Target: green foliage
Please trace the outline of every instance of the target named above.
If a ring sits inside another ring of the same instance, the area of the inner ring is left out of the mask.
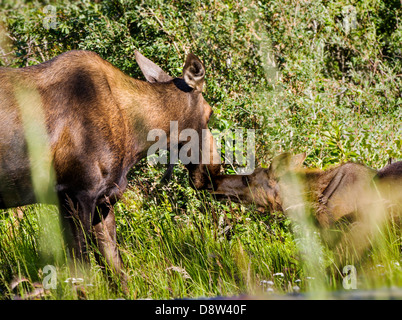
[[[215,111],[209,127],[220,130],[238,128],[256,129],[256,165],[268,165],[271,158],[283,151],[308,153],[305,165],[322,168],[346,161],[362,162],[375,168],[383,167],[389,158],[402,159],[402,99],[401,4],[399,0],[351,1],[344,0],[278,1],[171,1],[153,0],[133,1],[123,0],[87,1],[16,1],[0,1],[0,66],[22,67],[43,62],[67,50],[93,50],[132,77],[143,78],[134,58],[134,49],[139,50],[173,76],[180,76],[185,56],[192,51],[203,60],[207,70],[207,84],[204,95]],[[259,293],[265,290],[267,281],[273,281],[276,292],[292,292],[295,285],[307,292],[309,286],[289,219],[280,214],[262,215],[254,208],[217,202],[209,196],[191,189],[182,166],[175,168],[173,181],[165,187],[158,183],[164,168],[160,166],[153,167],[142,161],[129,174],[130,187],[116,207],[119,241],[123,257],[131,273],[130,298],[160,298],[235,295],[243,292]],[[38,206],[24,208],[24,219],[16,219],[14,210],[0,212],[0,296],[10,297],[9,283],[16,276],[28,277],[32,282],[39,281],[43,263],[39,254]],[[401,239],[400,230],[392,227],[383,237],[389,246],[379,245],[372,250],[368,265],[383,265],[387,272],[384,277],[362,264],[363,286],[368,288],[386,285],[401,285],[400,253]],[[86,280],[94,285],[79,289],[63,281],[70,276],[63,266],[59,268],[58,291],[47,293],[49,298],[113,298],[121,295],[110,290],[97,265],[92,261],[93,271]],[[331,289],[342,289],[338,270],[331,263],[331,252],[325,252],[323,258],[329,270],[325,280]],[[53,18],[43,10],[50,2],[56,9],[56,27],[44,28]],[[235,165],[226,167],[227,172],[233,172]]]

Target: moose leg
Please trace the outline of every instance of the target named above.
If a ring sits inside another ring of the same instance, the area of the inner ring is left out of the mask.
[[[114,211],[112,205],[104,203],[100,205],[96,208],[97,213],[94,218],[93,225],[93,234],[95,242],[101,255],[97,254],[96,255],[99,265],[107,265],[115,273],[119,274],[124,290],[127,291],[126,284],[126,276],[123,270],[123,263],[117,246],[116,237],[116,225]]]
[[[64,234],[64,238],[67,244],[68,248],[71,258],[83,261],[87,261],[86,255],[84,253],[86,252],[87,248],[85,239],[85,235],[83,230],[80,226],[79,220],[67,213],[67,215],[62,209],[62,223]]]
[[[88,262],[87,247],[87,243],[91,222],[91,218],[94,205],[85,197],[81,199],[72,195],[63,194],[59,195],[61,219],[64,233],[64,237],[66,242],[72,259],[75,259],[82,262]]]

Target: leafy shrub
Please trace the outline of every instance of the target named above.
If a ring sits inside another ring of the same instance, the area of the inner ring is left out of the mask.
[[[401,4],[399,0],[351,1],[346,0],[274,1],[211,1],[114,0],[96,1],[50,1],[55,9],[55,27],[45,28],[52,20],[51,11],[44,12],[49,1],[2,0],[1,4],[0,27],[0,66],[22,67],[43,62],[67,50],[93,50],[132,77],[143,78],[134,58],[134,49],[139,50],[173,76],[180,76],[186,54],[192,51],[203,60],[207,70],[205,97],[215,110],[209,127],[220,130],[238,128],[255,128],[257,165],[267,166],[271,158],[282,151],[309,153],[305,164],[314,167],[323,167],[346,161],[362,162],[376,168],[384,166],[389,158],[402,159],[402,51]],[[160,166],[153,167],[143,161],[129,173],[130,187],[124,199],[115,206],[120,238],[126,260],[139,280],[134,296],[170,297],[185,293],[192,295],[235,294],[250,285],[248,275],[252,272],[256,281],[271,278],[274,272],[284,272],[287,278],[280,283],[281,290],[289,292],[288,284],[302,276],[288,220],[278,215],[261,217],[255,209],[219,203],[192,190],[188,185],[185,171],[180,166],[175,169],[173,181],[163,188],[157,182],[164,168]],[[27,250],[17,240],[12,250],[2,249],[0,257],[3,273],[3,282],[8,282],[14,273],[20,272],[18,262]],[[166,268],[182,262],[192,280],[179,280],[166,276]],[[5,235],[14,221],[10,212],[3,211],[0,227]],[[27,272],[31,274],[35,257],[25,255]],[[12,241],[5,237],[0,239],[0,248],[9,248]],[[29,232],[29,242],[34,248],[35,236]],[[234,172],[235,165],[226,167],[227,172]],[[161,246],[167,252],[164,257],[160,253]],[[148,249],[155,258],[148,260]],[[29,230],[37,228],[35,221]],[[155,259],[163,262],[156,266]],[[144,275],[150,269],[152,274]]]

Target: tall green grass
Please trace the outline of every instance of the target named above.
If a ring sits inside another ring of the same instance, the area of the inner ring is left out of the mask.
[[[46,290],[41,298],[48,299],[114,299],[119,298],[142,299],[161,299],[249,295],[268,298],[273,294],[306,293],[309,298],[326,298],[331,296],[331,291],[343,291],[343,266],[335,265],[333,252],[323,243],[315,233],[309,234],[300,221],[292,221],[282,214],[264,215],[253,209],[234,204],[220,204],[206,194],[198,193],[186,188],[187,196],[200,199],[196,201],[189,199],[186,208],[175,207],[175,189],[180,187],[175,180],[172,186],[167,186],[148,196],[137,187],[131,186],[121,201],[115,205],[119,245],[128,273],[128,296],[124,294],[119,279],[108,270],[102,270],[91,255],[89,267],[78,267],[80,273],[73,272],[67,263],[57,264],[57,288]],[[39,216],[42,210],[48,210],[48,206],[38,205],[19,209],[25,214],[23,219],[17,218],[15,208],[1,213],[0,238],[1,295],[3,299],[27,295],[44,280],[43,269],[46,263],[37,249],[40,236],[39,227]],[[361,290],[397,287],[402,287],[401,253],[401,231],[392,221],[382,229],[361,261],[354,261],[357,273],[357,288]],[[28,279],[32,285],[18,286],[15,290],[10,290],[10,283],[17,277]]]

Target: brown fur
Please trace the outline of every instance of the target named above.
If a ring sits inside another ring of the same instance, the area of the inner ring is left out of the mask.
[[[283,207],[284,199],[284,186],[282,182],[288,174],[295,174],[301,182],[305,189],[303,192],[308,202],[312,204],[318,224],[322,227],[329,227],[343,217],[356,215],[359,211],[361,196],[366,192],[376,171],[360,164],[348,163],[329,169],[325,171],[316,169],[298,169],[305,158],[304,154],[291,157],[287,154],[283,154],[273,159],[270,167],[266,169],[262,168],[256,169],[253,174],[244,176],[228,175],[217,176],[214,180],[215,186],[214,194],[222,196],[228,196],[236,200],[246,203],[255,203],[258,207],[267,209],[271,211],[283,211],[287,209]]]
[[[146,140],[149,130],[156,128],[165,130],[169,137],[169,121],[178,120],[179,131],[188,128],[197,130],[201,137],[201,130],[206,129],[212,110],[201,94],[205,71],[201,61],[192,54],[188,56],[184,70],[184,77],[191,80],[189,85],[181,78],[173,79],[157,66],[136,51],[136,58],[148,82],[132,79],[96,54],[88,51],[69,51],[39,65],[18,69],[0,68],[0,208],[8,208],[38,202],[32,186],[30,163],[21,115],[21,108],[33,108],[29,101],[31,92],[39,95],[47,133],[52,161],[56,177],[55,189],[69,235],[75,256],[80,257],[85,251],[84,236],[92,233],[109,265],[121,271],[121,260],[116,246],[115,223],[112,206],[121,196],[127,185],[126,174],[131,167],[147,154],[148,147],[154,143]],[[216,175],[221,167],[215,162],[208,165],[188,164],[192,184],[197,188],[204,188],[208,181],[208,174]],[[216,148],[209,132],[208,138],[211,145],[211,153],[208,157],[216,156]],[[72,211],[78,216],[83,229],[71,222]],[[18,105],[17,92],[24,92],[24,106]]]
[[[381,195],[387,202],[387,206],[396,216],[400,216],[402,211],[402,161],[398,161],[390,164],[384,168],[378,171],[377,175],[374,177],[374,181]]]
[[[390,213],[399,218],[402,212],[402,162],[393,163],[378,172],[361,164],[347,163],[324,170],[300,168],[305,158],[305,154],[293,156],[284,153],[274,158],[269,168],[265,169],[261,168],[256,169],[253,174],[245,176],[235,175],[222,175],[214,177],[214,189],[213,193],[219,197],[228,197],[233,200],[247,204],[254,203],[261,209],[270,211],[297,212],[292,209],[307,203],[313,210],[315,220],[321,228],[320,234],[325,242],[336,249],[336,262],[342,264],[351,259],[360,258],[370,244],[369,239],[388,218]],[[345,219],[353,223],[345,224],[339,223]],[[340,233],[339,228],[343,228],[345,232]]]
[[[370,244],[368,240],[390,216],[397,217],[393,220],[399,223],[402,210],[402,162],[393,163],[378,171],[357,163],[347,163],[324,170],[300,168],[305,158],[305,154],[293,156],[284,153],[274,158],[269,168],[257,168],[253,174],[245,176],[237,175],[221,175],[214,178],[214,194],[221,198],[226,198],[247,204],[255,203],[261,210],[291,212],[300,205],[308,204],[313,210],[315,220],[321,228],[320,232],[323,240],[331,246],[335,245],[337,254],[336,258],[337,262],[342,264],[349,259],[359,258]],[[339,223],[345,219],[353,223],[345,224]],[[340,233],[338,228],[346,228],[345,232]]]

